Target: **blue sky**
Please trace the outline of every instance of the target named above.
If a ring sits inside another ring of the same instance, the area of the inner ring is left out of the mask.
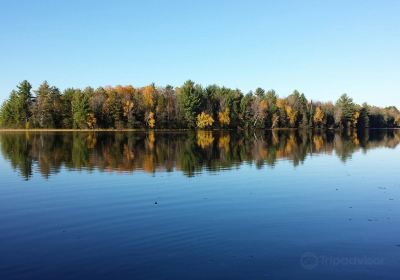
[[[61,88],[124,84],[141,86],[154,82],[158,85],[172,84],[176,87],[189,78],[204,85],[215,83],[239,88],[246,92],[259,86],[268,89],[274,88],[280,96],[285,96],[295,89],[305,93],[309,99],[326,101],[335,100],[345,91],[359,103],[366,102],[382,106],[393,104],[400,107],[400,1],[339,0],[301,1],[222,1],[218,0],[186,1],[93,1],[40,1],[0,0],[0,100],[4,100],[20,80],[27,79],[36,87],[44,80]]]

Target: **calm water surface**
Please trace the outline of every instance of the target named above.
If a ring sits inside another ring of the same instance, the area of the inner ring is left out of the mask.
[[[202,132],[162,133],[146,132],[124,133],[0,133],[0,279],[326,279],[398,279],[400,274],[400,131],[378,131],[346,134],[270,131],[244,135],[226,132]]]

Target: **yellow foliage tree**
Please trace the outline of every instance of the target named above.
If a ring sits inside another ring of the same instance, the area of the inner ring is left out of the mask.
[[[197,127],[198,127],[202,129],[205,128],[212,126],[214,122],[214,119],[208,114],[204,112],[201,112],[203,113],[197,115],[197,123],[196,121]]]
[[[113,89],[117,94],[122,95],[133,95],[135,91],[134,87],[131,85],[124,86],[120,85],[118,85],[113,88]]]
[[[153,112],[149,112],[146,117],[146,121],[149,128],[154,128],[155,126],[155,121],[154,114]]]
[[[400,125],[400,115],[398,115],[396,119],[396,123],[399,127]]]
[[[283,99],[278,98],[276,104],[278,108],[283,109],[284,109],[286,105],[286,101]]]
[[[89,113],[88,115],[87,113],[86,119],[86,123],[88,128],[91,129],[95,128],[97,121],[94,114],[93,113]]]
[[[223,111],[218,113],[218,117],[220,125],[223,127],[228,126],[230,123],[230,112],[229,108],[225,108]]]
[[[320,107],[317,107],[314,114],[313,119],[315,126],[319,126],[322,125],[323,121],[324,121],[325,115],[323,111],[322,111]]]
[[[256,126],[259,121],[264,122],[265,118],[267,117],[268,103],[266,100],[256,100],[258,101],[254,102],[253,108],[254,112],[254,126]]]
[[[293,108],[289,105],[287,105],[286,104],[285,109],[289,122],[290,126],[293,127],[294,127],[296,123],[297,117],[298,112],[292,109]]]
[[[150,86],[146,86],[143,90],[144,103],[146,107],[151,108],[153,107],[154,103],[154,97],[155,89],[153,85],[148,85]]]

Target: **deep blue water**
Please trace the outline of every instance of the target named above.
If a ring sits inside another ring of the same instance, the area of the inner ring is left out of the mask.
[[[400,268],[400,131],[375,131],[365,135],[314,134],[293,132],[266,133],[242,136],[230,133],[118,133],[0,133],[0,279],[277,279],[399,279]]]

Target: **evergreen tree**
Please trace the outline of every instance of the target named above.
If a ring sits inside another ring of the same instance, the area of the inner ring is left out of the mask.
[[[196,117],[201,111],[203,89],[199,85],[195,85],[194,81],[188,80],[184,84],[180,89],[178,94],[181,110],[183,113],[184,118],[189,128],[194,128],[196,125]]]
[[[84,94],[79,90],[75,90],[73,94],[73,96],[71,106],[73,123],[73,128],[87,128],[86,119],[89,113],[89,102],[88,95]]]
[[[354,115],[356,111],[355,106],[355,105],[352,98],[350,98],[347,94],[343,94],[336,103],[335,108],[336,106],[336,110],[341,113],[340,116],[341,122],[342,120],[342,125],[346,127],[351,127],[354,122]]]

